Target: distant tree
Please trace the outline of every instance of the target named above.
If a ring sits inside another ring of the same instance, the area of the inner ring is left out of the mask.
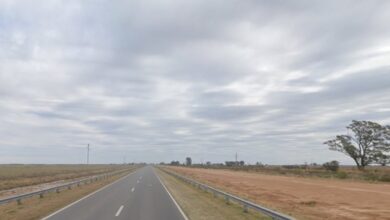
[[[171,161],[170,165],[176,166],[180,165],[180,162],[178,161]]]
[[[323,164],[323,167],[327,170],[335,172],[337,172],[339,168],[339,162],[335,160],[329,162],[327,162]]]
[[[211,166],[211,162],[209,161],[207,161],[206,164],[207,166]]]
[[[328,145],[330,150],[338,151],[343,153],[352,158],[355,162],[359,170],[361,170],[368,165],[372,163],[375,163],[378,159],[377,155],[390,151],[390,126],[383,126],[377,123],[369,121],[358,121],[354,120],[347,128],[353,132],[353,136],[351,135],[338,135],[335,139],[327,141],[323,143]]]
[[[382,153],[378,153],[375,157],[375,160],[377,164],[379,164],[383,166],[387,166],[385,165],[390,164],[390,155],[387,155],[381,152]]]
[[[260,162],[256,162],[256,166],[263,167],[264,165]]]
[[[237,162],[239,163],[239,166],[244,166],[246,164],[244,163],[246,162],[242,161]]]
[[[192,161],[191,157],[187,157],[186,160],[186,166],[191,166],[192,165]]]

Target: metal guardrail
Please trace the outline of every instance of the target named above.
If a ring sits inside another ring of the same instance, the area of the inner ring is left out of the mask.
[[[125,169],[117,171],[94,176],[75,181],[61,185],[45,189],[24,194],[14,196],[3,199],[0,200],[0,205],[16,201],[19,204],[21,204],[21,200],[27,198],[33,197],[34,196],[39,195],[40,198],[43,198],[45,193],[51,192],[55,192],[59,193],[61,191],[65,189],[71,189],[73,185],[74,186],[79,186],[82,184],[86,184],[94,182],[99,180],[106,179],[115,175],[129,171],[134,169]]]
[[[209,186],[205,184],[201,183],[189,178],[180,175],[174,172],[166,170],[167,169],[160,169],[167,173],[171,175],[205,191],[212,192],[215,198],[219,195],[224,197],[228,204],[230,200],[243,206],[244,210],[244,212],[247,212],[249,208],[256,211],[260,212],[266,215],[271,217],[272,219],[281,220],[295,220],[295,218],[288,216],[278,212],[272,210],[256,204],[241,198],[237,196],[233,195],[230,194]]]

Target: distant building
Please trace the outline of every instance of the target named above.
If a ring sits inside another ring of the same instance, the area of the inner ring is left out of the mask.
[[[186,166],[191,166],[192,165],[192,161],[191,157],[187,157],[186,160]]]
[[[243,161],[227,161],[226,160],[225,165],[230,167],[235,166],[244,166],[245,164],[245,162]]]

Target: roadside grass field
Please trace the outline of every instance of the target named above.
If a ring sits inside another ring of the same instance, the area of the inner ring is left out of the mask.
[[[36,196],[22,200],[21,205],[14,202],[8,204],[0,205],[0,220],[36,220],[40,219],[65,206],[81,198],[126,175],[131,171],[124,174],[119,174],[108,178],[103,180],[98,181],[88,184],[77,187],[73,187],[72,189],[68,190],[61,191],[60,193],[52,192],[45,194],[43,198],[39,198],[39,196]],[[134,166],[134,170],[136,169]]]
[[[113,171],[118,169],[125,168],[125,165],[32,165],[12,164],[10,165],[0,165],[0,190],[6,190],[21,187],[34,185],[56,181],[62,180],[66,180],[84,177],[101,174],[107,172]]]
[[[347,179],[367,181],[382,182],[390,182],[390,166],[367,166],[364,171],[359,170],[353,166],[341,166],[337,172],[333,172],[325,169],[319,165],[315,166],[311,165],[274,165],[260,166],[256,165],[234,166],[230,167],[226,166],[210,165],[212,166],[200,165],[196,165],[191,167],[210,169],[223,169],[236,171],[240,171],[279,175],[306,177],[330,178],[341,179]]]
[[[205,169],[174,166],[164,166],[164,168],[216,188],[285,214],[301,219],[313,219],[317,220],[328,219],[364,220],[369,219],[389,219],[390,213],[390,184],[386,182],[368,181],[349,179],[304,177],[293,175],[288,175],[282,174],[278,175],[274,173],[270,174],[260,172],[234,171],[226,169]]]
[[[233,203],[226,204],[225,200],[220,197],[215,199],[212,194],[193,187],[193,186],[182,181],[158,169],[155,169],[168,189],[185,213],[189,219],[194,220],[213,220],[217,219],[232,220],[262,220],[271,219],[271,218],[260,214],[260,213],[250,210],[246,214],[243,210],[243,207]]]

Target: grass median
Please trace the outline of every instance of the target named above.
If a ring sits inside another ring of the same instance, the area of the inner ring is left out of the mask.
[[[158,174],[172,195],[179,204],[189,219],[194,220],[219,220],[217,219],[226,220],[250,220],[255,219],[259,220],[272,219],[251,210],[246,213],[243,211],[243,207],[233,203],[226,204],[225,200],[222,198],[216,198],[210,193],[205,192],[194,187],[156,168]]]
[[[101,164],[87,165],[71,165],[61,164],[53,165],[13,164],[0,165],[0,190],[5,190],[34,185],[53,182],[56,181],[61,181],[70,180],[78,178],[84,178],[90,176],[97,175],[118,170],[127,168],[127,165],[105,165]]]
[[[83,197],[124,176],[130,172],[126,172],[126,173],[113,176],[103,180],[101,180],[88,184],[77,187],[76,186],[69,190],[64,190],[59,193],[54,192],[46,193],[43,198],[39,198],[39,196],[36,196],[22,200],[22,204],[18,204],[15,202],[3,205],[0,205],[0,219],[3,220],[35,220],[40,219],[61,208]]]

